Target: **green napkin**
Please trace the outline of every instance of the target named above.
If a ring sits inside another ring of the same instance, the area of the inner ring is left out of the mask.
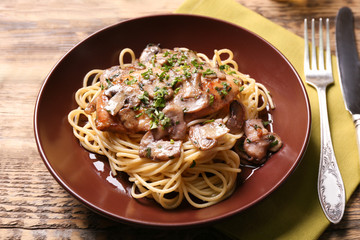
[[[267,198],[244,212],[216,224],[217,228],[236,239],[317,239],[329,224],[319,204],[317,192],[317,179],[320,151],[320,134],[318,97],[315,89],[305,84],[310,100],[312,112],[312,125],[310,142],[305,155],[300,165],[284,184]],[[259,35],[271,43],[287,57],[305,82],[303,67],[304,42],[302,38],[294,34],[232,0],[186,0],[175,13],[182,13],[204,15],[217,18],[231,22],[243,27]],[[355,129],[350,115],[345,109],[339,84],[337,72],[334,73],[335,83],[329,87],[327,93],[330,126],[335,153],[345,185],[347,200],[351,196],[360,181],[359,157],[356,142]],[[337,70],[336,59],[333,56],[333,69]]]

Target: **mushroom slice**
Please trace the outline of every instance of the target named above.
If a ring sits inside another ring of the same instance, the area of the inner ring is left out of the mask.
[[[157,45],[152,44],[148,44],[146,48],[145,48],[141,54],[139,59],[141,63],[146,63],[150,64],[151,63],[151,59],[152,57],[160,52],[161,52],[161,48]]]
[[[257,141],[252,142],[248,139],[250,138],[246,138],[244,144],[244,149],[247,154],[248,155],[256,161],[259,161],[265,158],[267,153],[267,151],[270,145],[270,142],[266,140],[262,139]]]
[[[117,84],[109,86],[105,91],[104,89],[104,94],[109,97],[111,98],[112,97],[117,93],[120,91],[122,86],[120,84]]]
[[[244,140],[243,147],[244,152],[249,156],[248,161],[257,164],[262,164],[266,159],[268,151],[272,152],[276,152],[281,148],[282,144],[280,137],[276,133],[270,132],[264,127],[261,119],[252,119],[245,122],[245,131],[246,139]]]
[[[246,138],[244,142],[244,149],[247,154],[251,157],[257,160],[260,160],[266,157],[267,151],[270,145],[270,143],[267,136],[269,132],[268,131],[263,125],[262,120],[260,119],[250,119],[245,122],[245,132]]]
[[[170,138],[176,140],[181,140],[185,138],[187,126],[184,120],[184,115],[183,111],[181,107],[174,104],[169,104],[163,109],[163,113],[170,119],[171,123],[168,129],[169,135]]]
[[[237,134],[241,132],[242,132],[244,121],[244,108],[242,104],[236,100],[230,104],[230,117],[227,122],[226,125],[230,130],[230,133]]]
[[[268,138],[271,142],[270,141],[270,146],[269,151],[273,152],[277,152],[281,148],[283,143],[282,142],[281,138],[278,135],[278,134],[271,132],[273,133],[269,133]]]
[[[110,114],[114,116],[123,108],[132,108],[137,106],[140,104],[140,100],[138,97],[140,94],[140,90],[137,88],[130,86],[118,84],[112,86],[104,91],[104,95],[108,97],[110,99],[109,100],[106,105],[105,108]]]
[[[117,116],[114,116],[109,113],[105,108],[106,105],[107,107],[108,100],[109,102],[108,97],[102,94],[96,98],[96,118],[95,123],[98,130],[105,131],[125,132],[127,131],[126,129],[119,120]]]
[[[184,114],[182,108],[174,104],[168,104],[162,111],[166,117],[170,119],[170,123],[167,127],[162,126],[155,128],[157,129],[152,129],[152,132],[155,140],[161,139],[166,137],[167,138],[175,140],[183,140],[185,137],[187,128],[186,123],[184,120]]]
[[[105,88],[111,87],[113,85],[110,83],[116,82],[122,78],[123,76],[128,74],[131,69],[130,68],[126,69],[121,69],[120,66],[114,66],[110,68],[105,70],[104,71],[101,75],[100,78],[101,85]]]
[[[171,141],[161,140],[155,140],[154,136],[152,132],[153,131],[148,131],[143,137],[141,140],[140,145],[139,153],[140,157],[143,157],[148,158],[153,160],[164,161],[180,157],[181,153],[182,141],[175,141],[169,140]]]
[[[174,103],[175,104],[181,107],[184,113],[189,114],[187,113],[191,114],[199,112],[204,109],[205,109],[209,108],[210,104],[209,105],[209,100],[208,96],[201,91],[199,91],[197,96],[193,98],[183,98],[180,94],[175,97],[173,101]]]
[[[207,150],[212,148],[216,146],[219,138],[223,136],[227,133],[229,132],[229,130],[225,125],[222,120],[223,119],[217,119],[217,120],[203,124],[197,124],[195,125],[190,127],[189,132],[189,136],[194,146],[195,146],[201,150]]]
[[[84,111],[85,111],[86,114],[90,114],[96,111],[96,109],[97,97],[95,98],[89,103],[88,104]]]
[[[125,95],[123,91],[118,91],[107,103],[107,105],[103,108],[106,110],[112,115],[115,116],[124,105],[125,101]]]
[[[181,87],[178,93],[174,98],[174,103],[182,108],[185,113],[195,113],[200,111],[210,106],[208,94],[200,88],[201,84],[200,80],[201,80],[201,73],[192,74],[191,78],[182,81]]]
[[[128,108],[124,108],[120,110],[118,114],[120,119],[120,120],[126,129],[127,129],[131,132],[137,132],[138,128],[139,122],[136,118],[136,114],[135,113],[132,109]]]

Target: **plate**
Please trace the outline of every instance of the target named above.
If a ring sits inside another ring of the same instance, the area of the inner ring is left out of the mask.
[[[295,169],[301,160],[308,143],[310,127],[310,108],[308,98],[303,83],[293,67],[283,55],[264,39],[245,29],[227,22],[207,17],[179,14],[169,14],[143,17],[121,22],[103,29],[93,34],[78,44],[62,57],[46,78],[41,88],[36,102],[34,120],[35,137],[39,152],[48,170],[64,189],[88,207],[96,212],[118,221],[155,227],[179,227],[199,225],[216,221],[243,211],[263,199],[276,189]],[[270,158],[265,165],[253,172],[246,168],[239,177],[242,183],[238,185],[232,196],[222,202],[204,209],[194,209],[186,205],[174,210],[166,210],[151,200],[137,200],[131,197],[128,182],[124,173],[115,178],[110,175],[109,166],[106,161],[99,159],[81,147],[72,132],[72,128],[67,121],[68,112],[77,107],[74,97],[75,92],[82,86],[82,79],[90,69],[105,69],[118,64],[118,55],[122,49],[128,47],[133,49],[138,57],[148,43],[160,43],[164,48],[185,47],[212,56],[214,49],[228,48],[232,50],[241,72],[246,73],[269,88],[277,108],[271,111],[274,124],[274,131],[280,135],[284,143],[282,149]]]

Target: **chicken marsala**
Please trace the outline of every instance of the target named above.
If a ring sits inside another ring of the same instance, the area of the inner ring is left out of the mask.
[[[89,151],[104,156],[108,159],[111,172],[114,176],[119,172],[125,173],[131,186],[131,196],[136,199],[151,198],[168,210],[176,208],[185,201],[195,208],[205,208],[228,198],[235,190],[242,163],[257,165],[261,164],[268,159],[269,153],[277,151],[282,145],[280,138],[269,130],[259,116],[267,107],[274,108],[271,96],[265,86],[239,71],[238,65],[234,58],[234,53],[229,49],[215,50],[211,60],[206,55],[185,48],[163,49],[156,45],[148,45],[137,60],[133,50],[129,48],[121,49],[119,56],[119,65],[104,69],[92,69],[84,76],[83,87],[76,92],[75,97],[78,107],[69,113],[68,120],[73,128],[74,136],[78,138],[81,145]],[[127,60],[131,55],[131,63]]]
[[[166,160],[179,157],[182,143],[186,140],[187,133],[194,146],[201,150],[206,150],[216,146],[217,139],[228,132],[233,133],[243,132],[245,127],[245,134],[251,133],[244,121],[244,110],[242,105],[236,98],[242,88],[243,83],[241,79],[224,71],[224,66],[214,66],[203,60],[193,51],[185,48],[163,49],[156,45],[148,45],[143,51],[139,59],[126,67],[114,66],[104,71],[100,78],[102,92],[86,109],[87,114],[96,111],[96,126],[99,130],[123,133],[146,133],[140,143],[139,156],[156,160]],[[213,121],[198,123],[188,127],[188,123],[194,120],[203,118],[218,112],[230,115],[228,122],[224,124],[220,118]],[[260,161],[259,157],[265,158],[266,154],[259,155],[255,149],[263,146],[259,143],[246,147],[240,156],[246,156],[247,160],[256,159],[255,163]],[[262,152],[268,152],[262,148]],[[265,143],[270,144],[271,140]]]

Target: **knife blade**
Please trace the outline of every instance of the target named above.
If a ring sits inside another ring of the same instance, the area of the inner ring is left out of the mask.
[[[336,53],[338,61],[338,67],[340,79],[340,84],[345,104],[346,109],[351,113],[356,129],[358,149],[360,154],[360,65],[356,43],[354,28],[354,17],[351,9],[347,7],[343,7],[338,12],[336,19]]]

